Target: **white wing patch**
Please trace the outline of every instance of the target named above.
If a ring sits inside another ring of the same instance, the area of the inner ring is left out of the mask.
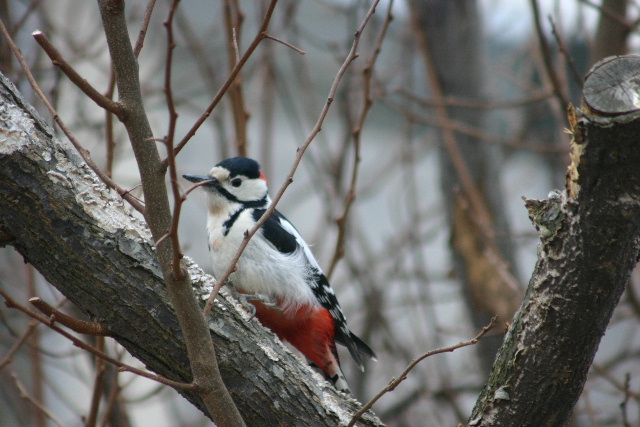
[[[308,260],[310,265],[321,273],[323,272],[314,256],[309,247],[292,224],[284,218],[280,217],[279,220],[282,228],[295,237],[298,244],[303,250],[305,255]]]

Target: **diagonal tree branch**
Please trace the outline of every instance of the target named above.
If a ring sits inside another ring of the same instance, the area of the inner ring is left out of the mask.
[[[100,93],[85,79],[80,76],[62,56],[58,50],[53,46],[44,33],[38,30],[31,34],[34,38],[47,54],[54,65],[58,67],[71,81],[99,106],[122,119],[123,110],[121,106],[116,102]]]
[[[4,140],[0,147],[0,227],[7,238],[2,240],[3,244],[11,244],[72,302],[95,320],[108,326],[110,335],[151,370],[175,381],[188,382],[192,380],[188,355],[174,309],[170,301],[150,232],[145,224],[128,213],[123,202],[106,188],[70,145],[53,138],[52,131],[25,102],[10,82],[0,75],[0,103],[5,107],[0,122],[0,134]],[[249,315],[223,291],[213,306],[213,316],[208,320],[207,328],[215,343],[221,374],[247,424],[254,426],[333,426],[347,422],[360,406],[356,401],[344,397],[280,344],[273,335],[254,321],[247,322]],[[189,260],[184,260],[200,303],[196,312],[201,319],[202,304],[213,288],[214,279],[207,275]],[[188,400],[205,412],[205,407],[200,396],[190,391],[181,391]],[[359,421],[364,426],[382,425],[370,412]]]

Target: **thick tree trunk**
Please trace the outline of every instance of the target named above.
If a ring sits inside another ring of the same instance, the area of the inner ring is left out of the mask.
[[[53,137],[52,131],[25,102],[12,85],[2,75],[0,84],[0,243],[12,245],[71,301],[96,320],[107,324],[111,335],[150,369],[172,379],[190,381],[189,364],[177,320],[169,302],[149,231],[144,223],[128,214],[122,201],[109,192],[71,147]],[[208,324],[214,340],[222,376],[247,424],[253,426],[334,426],[348,421],[359,405],[353,400],[347,401],[276,341],[257,321],[247,322],[248,317],[231,298],[221,295]],[[193,263],[188,264],[197,295],[203,298],[214,282]],[[183,393],[187,399],[204,411],[202,403],[194,393]],[[361,425],[382,425],[372,414],[367,414]]]
[[[539,258],[524,300],[500,350],[490,378],[472,413],[469,426],[563,426],[568,422],[572,409],[579,397],[601,338],[640,254],[640,111],[636,100],[639,92],[640,56],[613,58],[596,66],[587,78],[584,91],[586,101],[582,111],[570,114],[573,135],[571,159],[566,188],[556,193],[547,201],[527,200],[526,204],[533,222],[540,234]]]

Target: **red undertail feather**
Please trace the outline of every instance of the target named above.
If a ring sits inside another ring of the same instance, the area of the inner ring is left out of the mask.
[[[261,323],[273,331],[281,340],[289,342],[303,354],[308,360],[312,362],[330,378],[341,372],[335,346],[335,330],[334,321],[328,310],[318,306],[305,306],[296,310],[282,311],[271,309],[258,302],[251,301],[256,307],[256,316]]]

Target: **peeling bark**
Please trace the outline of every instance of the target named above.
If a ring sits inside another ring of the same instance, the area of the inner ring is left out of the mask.
[[[52,131],[26,102],[9,81],[0,75],[0,244],[11,244],[55,286],[75,304],[92,318],[108,325],[110,335],[151,370],[174,380],[190,381],[189,363],[177,320],[169,301],[149,231],[144,222],[130,215],[121,200],[106,188],[69,145],[55,138]],[[222,377],[248,426],[333,426],[347,423],[360,406],[355,400],[347,400],[284,348],[271,333],[260,326],[257,321],[247,322],[248,315],[232,298],[223,292],[215,306],[208,324],[213,337]],[[205,298],[214,281],[192,262],[186,260],[195,291],[201,300]],[[382,423],[369,412],[361,421],[360,425],[377,426]],[[195,393],[183,393],[188,400],[206,413],[201,402]]]
[[[523,302],[500,350],[490,378],[477,402],[468,426],[565,426],[584,386],[589,368],[614,310],[640,255],[640,111],[635,100],[640,92],[637,80],[640,75],[640,56],[629,56],[606,60],[595,66],[586,80],[584,91],[586,101],[582,109],[570,113],[573,134],[571,163],[565,189],[552,193],[549,200],[526,200],[526,208],[540,236],[538,261]]]

